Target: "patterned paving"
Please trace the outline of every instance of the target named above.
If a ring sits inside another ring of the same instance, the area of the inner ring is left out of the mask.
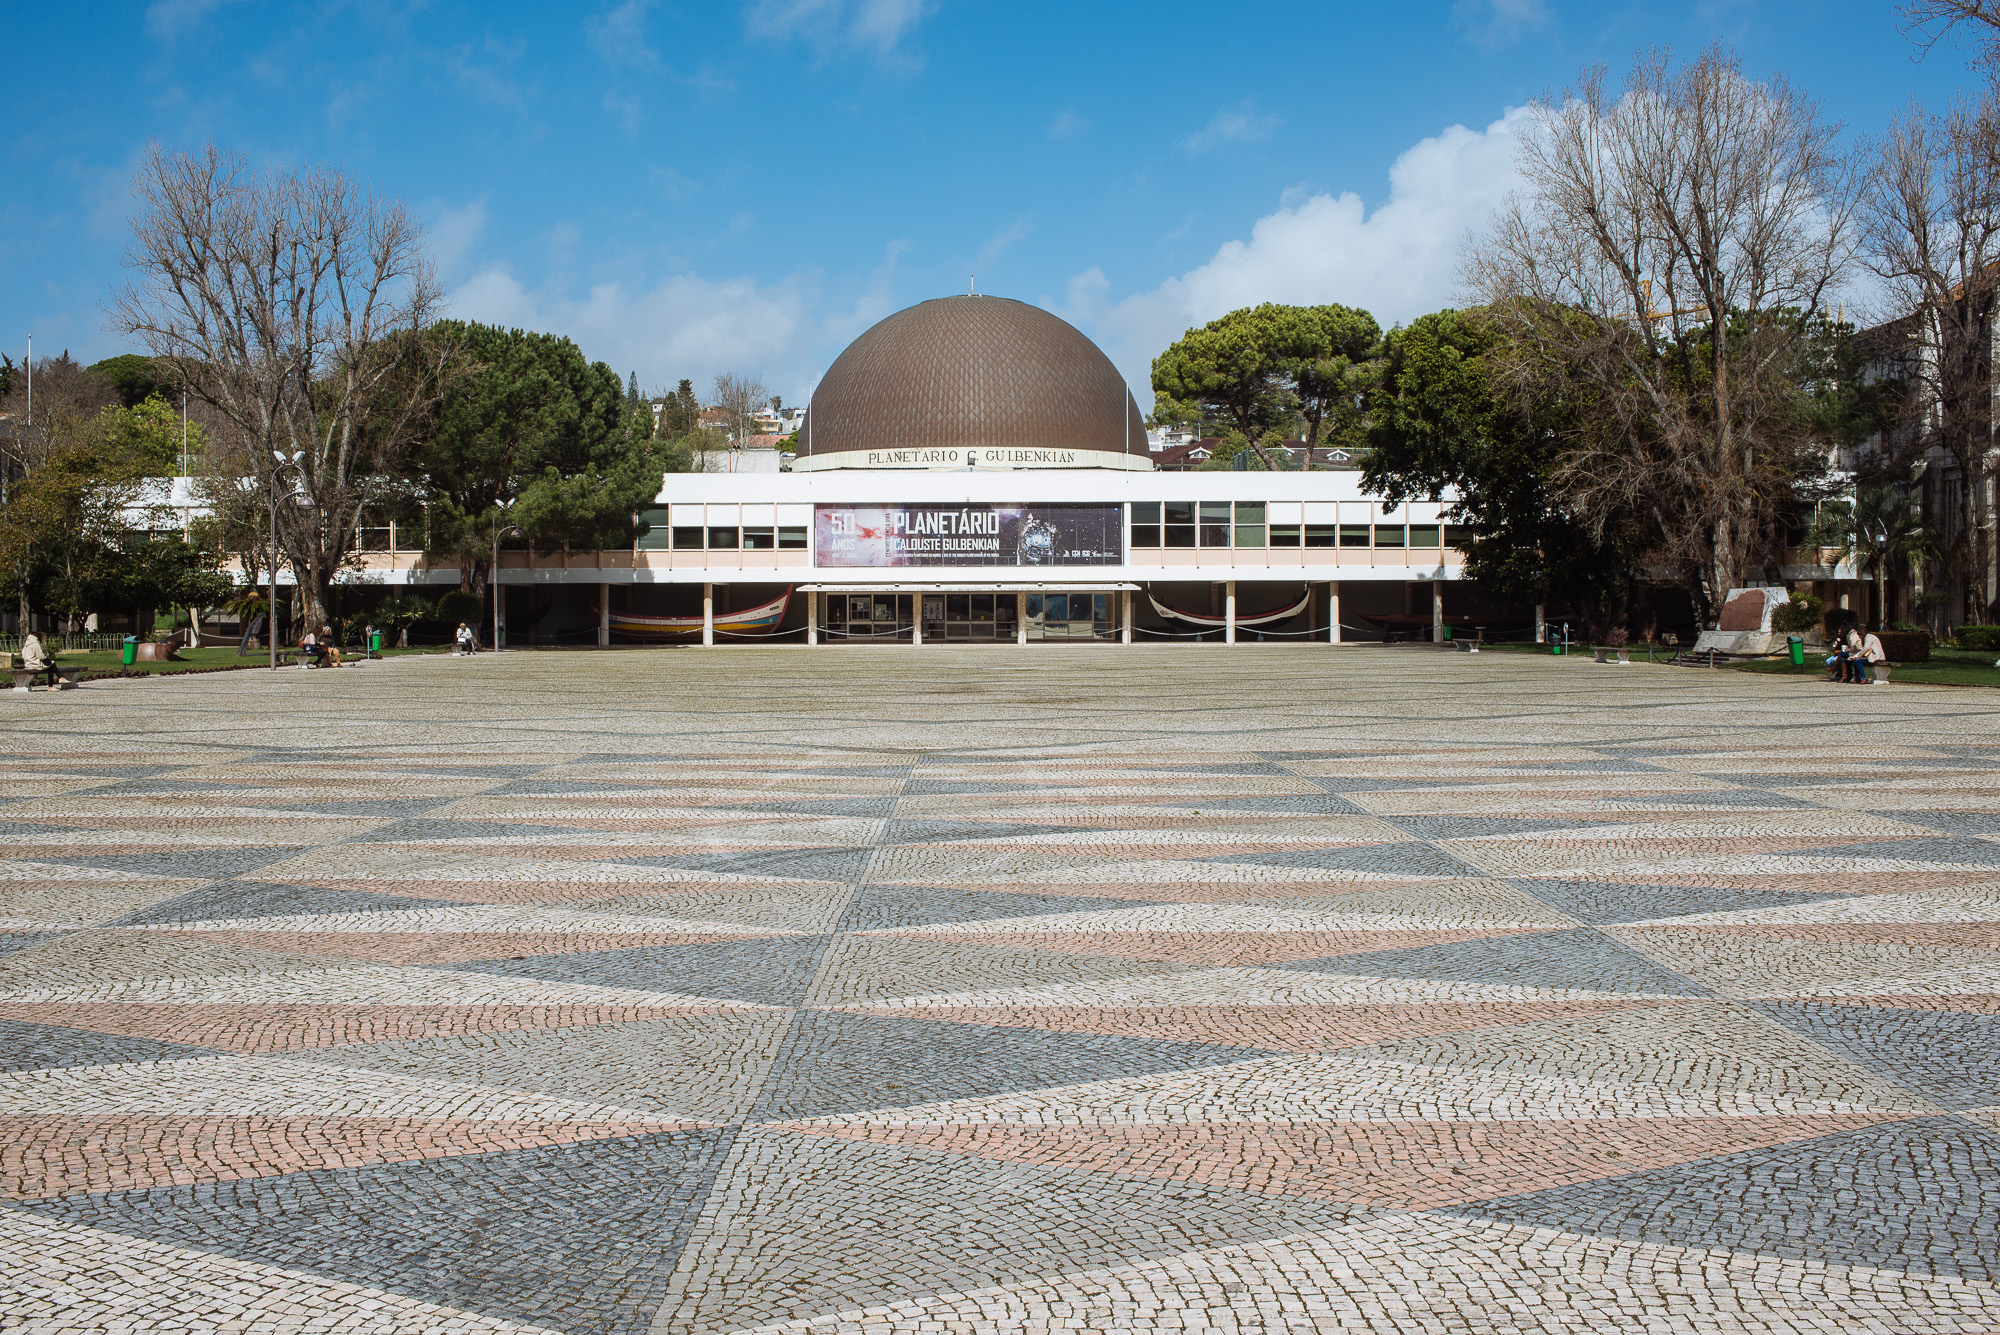
[[[0,1328],[65,1331],[603,1332],[630,1335],[739,1331],[1995,1332],[2000,1310],[2000,702],[1983,692],[1891,686],[1859,692],[1702,671],[1377,649],[1043,649],[723,650],[398,661],[343,673],[221,674],[7,698],[0,794]]]

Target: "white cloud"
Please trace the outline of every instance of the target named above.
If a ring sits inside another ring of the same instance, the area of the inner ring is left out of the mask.
[[[1085,126],[1085,120],[1072,108],[1066,108],[1052,119],[1047,129],[1048,136],[1053,139],[1062,139],[1071,137],[1080,132]]]
[[[148,34],[156,39],[171,40],[187,29],[197,26],[216,10],[237,0],[156,0],[147,9],[145,18]]]
[[[1257,113],[1250,102],[1246,101],[1235,106],[1220,109],[1207,125],[1184,140],[1183,147],[1191,153],[1203,153],[1226,142],[1245,142],[1267,139],[1282,122],[1278,116]]]
[[[1483,226],[1494,206],[1518,184],[1515,162],[1516,137],[1529,123],[1527,109],[1515,108],[1480,132],[1456,125],[1407,149],[1390,167],[1390,197],[1370,214],[1357,193],[1317,194],[1284,206],[1252,223],[1249,238],[1225,242],[1205,264],[1113,304],[1108,278],[1097,268],[1072,278],[1062,314],[1093,329],[1135,385],[1147,384],[1149,360],[1182,332],[1238,308],[1269,301],[1290,304],[1337,302],[1369,309],[1385,327],[1453,303],[1465,239]]]
[[[579,298],[553,283],[530,290],[507,267],[495,265],[474,274],[452,292],[452,315],[499,325],[559,333],[574,340],[591,359],[606,361],[622,375],[635,370],[644,387],[670,386],[683,377],[704,388],[721,372],[758,374],[777,393],[802,401],[833,356],[857,335],[891,311],[893,270],[907,242],[891,242],[861,293],[844,307],[826,308],[813,278],[800,273],[769,285],[747,277],[712,279],[693,274],[677,275],[641,292],[616,282],[599,283]]]
[[[873,47],[882,58],[894,57],[903,38],[935,7],[935,0],[757,0],[748,17],[748,27],[753,34],[774,39],[802,38],[823,45],[846,44]]]
[[[473,248],[483,236],[488,219],[487,196],[481,196],[457,208],[439,201],[428,204],[419,211],[426,224],[426,239],[439,274],[448,282],[465,269]]]
[[[977,256],[976,265],[983,268],[995,260],[1014,243],[1028,236],[1034,229],[1033,220],[1026,214],[1015,220],[1010,226],[997,233],[983,245]]]
[[[655,0],[626,0],[626,2],[587,22],[586,28],[591,46],[606,63],[614,67],[629,66],[652,70],[658,63],[658,56],[646,43],[647,15]]]
[[[1543,29],[1550,25],[1551,19],[1545,0],[1457,0],[1453,8],[1453,22],[1478,45],[1491,49],[1511,44],[1527,31]]]

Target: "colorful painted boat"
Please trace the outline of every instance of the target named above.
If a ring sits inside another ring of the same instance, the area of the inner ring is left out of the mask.
[[[652,616],[611,611],[610,628],[614,634],[637,639],[675,639],[702,636],[703,616]],[[778,598],[756,607],[714,615],[714,631],[719,636],[759,636],[772,634],[782,622],[794,590],[789,586]]]
[[[1235,621],[1238,627],[1251,627],[1279,622],[1296,616],[1304,612],[1310,604],[1312,593],[1309,587],[1299,601],[1287,608],[1249,615],[1238,614]],[[1226,625],[1226,616],[1184,612],[1161,603],[1149,590],[1146,597],[1161,616],[1212,629],[1223,629]]]

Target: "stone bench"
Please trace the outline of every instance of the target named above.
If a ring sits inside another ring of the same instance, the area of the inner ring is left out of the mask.
[[[17,667],[10,669],[13,680],[13,689],[22,692],[28,692],[36,678],[46,676],[49,669],[29,669]],[[57,679],[49,685],[49,689],[72,689],[78,685],[78,678],[84,669],[80,666],[58,666],[54,669]]]

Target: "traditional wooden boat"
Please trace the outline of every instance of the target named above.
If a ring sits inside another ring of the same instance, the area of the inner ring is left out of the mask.
[[[1235,620],[1237,627],[1251,627],[1279,622],[1296,616],[1304,612],[1310,604],[1312,595],[1309,586],[1297,603],[1277,610],[1246,615],[1239,612]],[[1185,612],[1162,603],[1148,590],[1147,597],[1156,611],[1165,617],[1212,629],[1224,629],[1227,621],[1226,616]]]
[[[637,639],[676,639],[702,636],[704,618],[698,614],[691,616],[652,616],[611,611],[610,628],[614,634]],[[763,636],[775,632],[785,616],[794,588],[789,586],[778,598],[752,608],[714,615],[714,631],[719,636]]]

